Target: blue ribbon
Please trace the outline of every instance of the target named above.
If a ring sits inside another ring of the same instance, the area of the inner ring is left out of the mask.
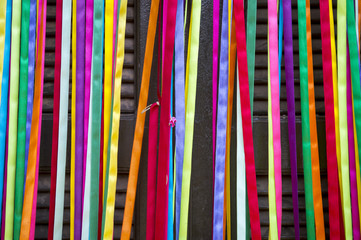
[[[170,146],[169,155],[169,179],[168,206],[168,216],[167,235],[167,239],[169,240],[173,240],[173,222],[174,224],[173,217],[173,129],[171,125],[170,128],[170,143],[169,148]],[[174,59],[173,61],[173,67],[171,80],[170,107],[170,117],[172,117],[173,113],[173,96],[174,76]]]
[[[6,19],[5,42],[4,55],[3,68],[2,85],[1,89],[2,89],[1,97],[0,112],[0,206],[2,206],[4,181],[4,172],[5,150],[6,139],[7,117],[8,96],[9,78],[9,74],[10,66],[9,68],[10,58],[10,49],[11,31],[12,9],[12,0],[7,0]],[[0,227],[1,225],[1,217],[0,219]]]
[[[282,53],[283,47],[282,43],[283,35],[283,7],[282,0],[279,0],[279,33],[278,37],[279,49],[279,85],[281,90],[281,71]],[[280,95],[281,97],[281,94]]]
[[[219,78],[217,116],[216,146],[215,169],[214,201],[213,231],[213,240],[219,240],[223,239],[223,226],[224,192],[225,170],[225,153],[226,139],[227,117],[228,93],[228,47],[228,0],[223,1],[222,23],[221,42],[220,51]]]
[[[179,240],[179,226],[180,218],[181,198],[182,184],[183,162],[184,154],[185,120],[185,86],[184,81],[185,77],[184,50],[184,2],[183,0],[178,0],[177,5],[175,36],[175,84],[175,113],[177,121],[175,128],[175,136],[176,134],[175,143],[176,173],[176,177],[175,192],[176,190],[175,217],[176,239]]]
[[[29,37],[28,60],[28,84],[27,105],[27,109],[26,132],[25,152],[25,156],[24,175],[25,173],[24,182],[24,191],[25,189],[25,185],[27,169],[28,159],[29,145],[31,128],[32,114],[33,105],[34,83],[35,49],[35,45],[36,37],[35,39],[36,25],[36,0],[30,0],[30,7],[29,30]]]

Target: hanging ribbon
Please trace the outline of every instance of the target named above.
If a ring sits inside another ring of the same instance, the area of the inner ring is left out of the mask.
[[[56,0],[56,21],[55,48],[55,57],[54,76],[54,80],[53,117],[52,142],[51,167],[51,182],[50,193],[49,214],[48,235],[48,239],[53,240],[54,221],[55,201],[56,184],[57,176],[57,165],[58,145],[59,113],[60,83],[61,53],[62,31],[62,10],[63,0]]]
[[[228,1],[223,1],[222,22],[221,38],[219,72],[218,100],[217,113],[216,145],[215,166],[214,198],[213,213],[213,239],[222,239],[224,229],[222,225],[225,220],[226,216],[223,211],[225,188],[225,171],[226,147],[227,113],[228,79],[229,72],[228,65],[228,51],[229,47],[228,42]]]
[[[6,13],[7,7],[6,9],[7,0],[5,0],[0,3],[0,45],[0,99],[1,97],[1,91],[2,79],[4,63],[5,47],[5,43],[6,17]]]
[[[159,0],[152,0],[150,11],[146,44],[144,58],[143,70],[142,77],[142,81],[140,90],[137,114],[137,118],[135,128],[135,132],[129,174],[125,206],[124,211],[123,222],[121,236],[121,240],[125,240],[130,239],[131,230],[133,215],[136,191],[138,176],[140,157],[141,153],[143,136],[144,130],[145,114],[141,114],[143,110],[146,106],[148,98],[150,74],[151,70],[153,56],[154,44],[158,13],[159,5]]]
[[[73,0],[72,3],[73,4],[72,9],[73,9],[72,14],[72,48],[72,92],[71,97],[72,95],[71,110],[71,154],[70,186],[70,240],[74,240],[75,214],[75,145],[76,129],[75,131],[76,123],[76,58],[76,50],[77,28],[77,0]]]
[[[296,131],[295,112],[295,104],[294,83],[294,79],[293,48],[293,44],[292,15],[292,11],[291,0],[282,0],[283,6],[283,12],[284,20],[283,24],[284,30],[284,53],[285,71],[287,94],[287,101],[288,123],[288,130],[289,146],[291,173],[292,189],[293,211],[294,218],[295,238],[298,240],[300,237],[299,219],[298,186],[297,163]]]
[[[331,40],[329,8],[329,1],[325,0],[320,0],[321,31],[322,43],[322,50],[323,72],[325,104],[326,132],[326,148],[327,158],[328,192],[329,206],[333,206],[329,210],[329,218],[333,221],[329,221],[330,229],[330,237],[333,239],[340,239],[340,221],[339,197],[338,173],[337,166],[336,137],[335,135],[334,100],[333,101],[334,94],[333,87],[332,65]]]
[[[62,20],[61,59],[62,58],[60,73],[60,94],[59,117],[59,124],[58,147],[57,157],[58,161],[57,166],[56,192],[54,220],[54,229],[52,234],[54,239],[62,239],[64,204],[65,176],[67,143],[68,121],[68,109],[69,87],[69,76],[70,54],[70,49],[71,9],[71,0],[64,0],[62,8],[64,16]]]
[[[87,154],[88,142],[89,115],[90,109],[90,90],[92,70],[92,55],[93,33],[93,26],[94,4],[94,0],[86,0],[85,29],[86,33],[85,44],[85,61],[84,94],[84,139],[83,146],[84,144],[83,153],[83,189],[85,189],[85,178]],[[82,201],[84,203],[84,195]]]
[[[185,126],[185,135],[184,156],[182,190],[181,196],[182,196],[181,204],[180,223],[179,238],[183,240],[187,238],[189,204],[190,184],[191,175],[192,155],[193,141],[194,119],[196,95],[197,82],[198,62],[199,40],[201,9],[201,0],[196,0],[192,2],[190,30],[190,38],[188,43],[189,49],[188,56],[189,66],[186,72],[186,76],[188,80],[188,84],[186,84],[186,103]]]
[[[317,132],[316,118],[314,89],[313,70],[312,42],[311,29],[310,2],[309,0],[306,0],[306,27],[307,35],[308,75],[308,86],[309,108],[310,133],[311,151],[312,174],[314,205],[315,220],[316,228],[316,239],[324,239],[325,237],[322,200],[321,183],[320,175],[319,162]]]
[[[278,40],[278,60],[279,66],[278,64],[279,72],[279,87],[281,90],[281,71],[282,59],[283,43],[282,45],[284,26],[284,18],[283,1],[281,0],[279,0],[278,4],[279,10],[279,21]]]
[[[254,159],[253,137],[250,103],[249,91],[248,72],[246,63],[247,59],[246,44],[245,31],[244,8],[242,0],[234,1],[234,9],[236,29],[237,49],[237,54],[239,73],[239,80],[241,100],[242,117],[243,137],[249,139],[244,142],[245,146],[246,176],[248,197],[249,201],[250,215],[252,239],[261,239],[260,220],[259,215],[258,202],[256,178]]]
[[[43,83],[44,69],[45,47],[46,12],[47,1],[39,2],[39,19],[40,25],[38,37],[39,40],[38,55],[36,64],[35,75],[34,104],[32,121],[31,134],[29,146],[29,159],[26,180],[23,210],[21,226],[20,239],[32,239],[34,238],[37,195],[38,169],[39,155],[41,131],[42,109]]]
[[[184,147],[185,115],[185,90],[184,81],[185,77],[184,54],[184,9],[184,0],[178,0],[177,5],[176,27],[175,32],[175,100],[175,113],[177,122],[175,128],[175,149],[176,169],[175,194],[176,198],[175,209],[175,218],[176,240],[180,239],[179,238],[179,231],[181,200],[182,178],[183,167]],[[217,8],[214,8],[215,13],[217,16]],[[216,67],[219,65],[213,66]]]
[[[121,105],[120,101],[121,97],[121,83],[123,67],[124,59],[125,28],[126,28],[127,0],[121,1],[119,13],[118,27],[117,46],[117,55],[115,73],[114,84],[114,88],[112,116],[112,120],[111,127],[112,125],[111,140],[111,147],[109,159],[109,172],[108,189],[106,209],[105,223],[104,234],[103,239],[111,239],[113,236],[113,224],[115,200],[116,189],[117,171],[118,142],[119,138],[119,131],[120,109]]]
[[[275,189],[276,193],[277,226],[278,230],[278,237],[280,240],[281,234],[282,212],[282,182],[281,159],[281,146],[280,123],[280,105],[279,101],[280,97],[279,72],[279,68],[277,65],[279,60],[278,53],[278,36],[277,31],[278,27],[277,20],[277,2],[272,0],[268,0],[268,12],[269,20],[268,18],[269,38],[269,59],[270,63],[269,67],[270,75],[270,88],[271,98],[272,120],[272,132],[273,148]]]
[[[90,107],[92,108],[91,131],[91,148],[90,181],[90,216],[89,227],[90,225],[89,234],[90,240],[97,239],[98,233],[98,228],[96,227],[98,223],[99,189],[99,167],[100,145],[101,110],[102,100],[102,85],[103,71],[102,73],[103,60],[102,56],[103,52],[103,35],[104,27],[103,22],[104,0],[94,0],[94,32],[98,34],[93,35],[93,47],[92,68],[92,98]],[[120,95],[119,100],[120,102]]]
[[[303,160],[305,193],[306,203],[306,216],[307,238],[311,239],[315,239],[315,226],[314,209],[313,202],[312,177],[311,156],[310,137],[309,114],[309,107],[308,100],[309,102],[308,91],[308,83],[307,76],[308,78],[307,55],[307,46],[306,13],[306,3],[302,0],[298,0],[298,17],[299,39],[299,52],[300,78],[301,100],[302,133],[302,140]]]
[[[361,116],[360,103],[361,99],[360,80],[359,57],[356,36],[354,9],[353,2],[351,1],[347,1],[347,6],[345,2],[341,4],[338,8],[338,19],[342,20],[337,22],[337,33],[341,32],[337,39],[340,50],[338,55],[339,59],[338,65],[339,67],[338,71],[339,75],[338,80],[339,100],[340,118],[341,153],[342,182],[344,217],[345,234],[346,238],[351,238],[352,236],[351,208],[350,197],[348,148],[347,129],[347,115],[346,108],[347,110],[346,90],[346,60],[347,55],[346,40],[346,5],[347,7],[347,18],[348,40],[350,52],[351,77],[356,127],[357,139],[361,139]],[[361,142],[358,140],[358,153],[361,149]],[[342,25],[345,29],[341,30]],[[341,69],[343,65],[345,68]],[[344,45],[341,46],[342,42]]]
[[[103,150],[103,190],[105,186],[105,179],[107,164],[107,159],[109,135],[108,134],[110,130],[110,122],[111,118],[110,117],[112,97],[112,71],[113,63],[112,65],[113,59],[113,25],[117,25],[113,21],[114,3],[110,0],[105,0],[105,17],[104,34],[105,40],[104,63],[104,100],[103,98],[104,104],[104,127]],[[103,197],[105,202],[106,197],[103,191]]]
[[[76,54],[77,58],[76,69],[76,124],[75,147],[75,194],[74,237],[75,239],[79,239],[81,236],[81,231],[82,205],[83,187],[82,189],[83,177],[83,152],[84,130],[83,123],[84,125],[84,77],[85,43],[85,0],[78,0],[76,9],[77,13],[77,25]]]
[[[91,171],[91,155],[92,149],[91,147],[87,149],[86,160],[85,182],[84,196],[82,222],[82,238],[80,239],[89,239],[89,235],[90,211],[90,191],[91,185],[90,187]],[[89,147],[91,144],[91,139],[92,123],[91,118],[92,120],[92,108],[90,108],[89,111],[88,128],[90,137],[88,135],[88,141]],[[93,91],[92,86],[92,82],[91,81],[90,100],[90,107],[92,104],[92,93]]]
[[[360,239],[360,229],[358,204],[357,193],[356,173],[355,158],[355,146],[353,130],[353,115],[352,102],[351,83],[350,62],[349,57],[349,53],[347,53],[347,111],[347,122],[348,126],[349,156],[350,180],[351,204],[352,225],[353,233],[353,239]]]
[[[20,37],[21,15],[21,0],[13,0],[13,8],[12,23],[11,32],[12,32],[11,39],[10,82],[9,107],[9,130],[8,141],[9,145],[8,152],[8,166],[6,198],[5,233],[5,239],[13,238],[14,209],[15,180],[17,139],[18,106],[19,84],[19,75]]]
[[[247,5],[247,27],[246,31],[247,42],[246,40],[247,48],[247,53],[248,73],[249,83],[250,93],[251,115],[252,117],[253,115],[253,111],[254,89],[254,83],[255,61],[255,54],[256,32],[257,10],[257,0],[248,0]]]
[[[10,46],[11,34],[12,10],[12,0],[6,0],[6,19],[5,40],[3,64],[3,71],[1,77],[2,78],[1,85],[1,89],[4,91],[1,95],[0,110],[0,206],[2,206],[5,212],[5,201],[2,200],[7,198],[5,196],[6,190],[6,181],[7,177],[5,173],[7,168],[5,162],[7,158],[6,153],[6,137],[7,133],[8,103],[9,81],[9,74],[10,54],[11,44]],[[1,228],[3,232],[5,228],[4,226],[4,221],[0,218]]]
[[[147,211],[146,240],[154,240],[155,234],[155,213],[156,191],[156,169],[157,153],[158,131],[158,103],[153,103],[150,108],[149,125],[149,130],[148,153],[148,161],[147,198]]]
[[[20,50],[20,73],[19,77],[20,81],[19,88],[19,102],[18,123],[17,142],[16,165],[15,188],[14,211],[14,239],[19,239],[21,219],[23,199],[24,183],[24,170],[25,158],[26,126],[27,105],[28,77],[28,57],[29,35],[29,28],[30,6],[30,0],[22,1],[21,35]]]
[[[35,54],[35,49],[36,43],[35,45],[36,19],[36,0],[30,0],[30,6],[29,29],[29,42],[28,51],[29,49],[28,56],[28,83],[27,102],[27,106],[26,129],[25,152],[24,175],[24,190],[25,188],[25,181],[27,170],[28,157],[29,149],[29,145],[31,129],[31,125],[33,105],[34,85],[34,76]]]
[[[213,162],[213,184],[214,186],[215,175],[214,177],[215,163],[216,140],[216,127],[217,105],[217,94],[218,72],[218,64],[219,42],[219,17],[220,1],[218,0],[213,0],[213,47],[212,58],[213,62],[212,69],[212,150],[213,156],[212,154]],[[182,0],[178,0],[179,3]]]

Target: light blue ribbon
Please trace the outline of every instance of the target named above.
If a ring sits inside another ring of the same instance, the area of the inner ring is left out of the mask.
[[[279,49],[279,84],[280,90],[281,88],[281,69],[282,55],[283,47],[282,43],[283,35],[283,7],[282,0],[279,0],[279,33],[278,37]],[[281,94],[280,95],[281,97]]]
[[[170,146],[169,155],[169,181],[168,202],[168,216],[167,235],[167,239],[169,240],[173,240],[173,222],[174,224],[173,215],[173,129],[171,125],[170,128],[170,143],[169,148]],[[174,76],[174,67],[172,71],[171,82],[170,105],[170,117],[172,117],[173,113],[173,96]],[[173,67],[174,65],[174,59],[173,61]]]
[[[213,240],[223,240],[223,219],[225,216],[223,215],[224,203],[224,196],[225,166],[225,157],[226,135],[227,122],[228,88],[228,47],[228,1],[224,0],[223,3],[222,22],[221,41],[220,51],[219,78],[217,116],[216,146],[215,169],[214,201],[213,231]]]
[[[12,9],[12,0],[7,0],[6,19],[5,41],[4,56],[3,69],[2,84],[2,88],[0,110],[0,206],[2,206],[4,178],[4,173],[5,151],[5,143],[7,123],[7,114],[8,98],[9,78],[9,74],[10,66],[9,68],[10,58],[10,49],[11,31]],[[0,227],[1,225],[1,217],[0,219]]]

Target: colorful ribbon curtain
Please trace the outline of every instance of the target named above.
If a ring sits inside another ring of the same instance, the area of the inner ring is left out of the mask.
[[[267,12],[268,169],[268,235],[261,235],[261,225],[266,227],[259,206],[256,172],[259,163],[254,150],[261,145],[253,139],[253,129],[258,127],[258,118],[253,119],[253,111],[258,108],[258,87],[262,84],[257,75],[258,53],[256,42],[257,1],[229,0],[206,0],[212,2],[212,43],[209,48],[212,64],[206,67],[212,74],[209,107],[213,169],[208,171],[212,174],[212,223],[209,227],[213,239],[249,239],[271,238],[280,240],[283,236],[282,213],[282,156],[290,160],[293,218],[295,238],[324,239],[360,239],[361,217],[361,82],[360,43],[361,1],[341,0],[334,7],[331,0],[319,0],[319,7],[308,0],[298,0],[296,6],[291,6],[291,0],[264,0]],[[129,137],[120,135],[123,66],[125,58],[127,11],[128,0],[57,0],[55,8],[55,58],[53,94],[53,109],[48,239],[63,239],[67,144],[70,140],[70,239],[113,239],[114,231],[119,139]],[[202,0],[194,0],[188,7],[188,0],[152,0],[150,10],[128,183],[120,239],[127,240],[131,237],[139,168],[145,124],[148,124],[146,231],[146,239],[188,239],[192,169],[193,141],[197,115],[196,102],[200,84],[198,77],[199,50],[201,42],[200,34],[203,30],[201,18]],[[42,121],[47,0],[2,0],[0,4],[0,170],[1,239],[34,239],[36,218]],[[324,115],[326,147],[328,211],[324,211],[324,189],[321,185],[321,147],[318,127],[319,101],[318,90],[320,83],[314,62],[316,44],[312,45],[312,10],[319,10],[320,14]],[[157,100],[148,104],[150,80],[158,18],[158,65]],[[304,214],[299,204],[298,187],[298,174],[303,174],[305,190],[305,204],[306,232],[300,232],[300,216]],[[296,123],[301,120],[303,169],[297,169],[297,148]],[[281,132],[282,120],[287,119],[289,154],[281,154],[284,149]],[[292,12],[297,6],[298,49],[294,42]],[[71,134],[68,141],[69,94],[71,97]],[[299,54],[299,76],[295,75],[294,54]],[[333,13],[337,9],[337,42],[335,36]],[[72,69],[71,95],[69,91],[70,60]],[[299,78],[300,102],[297,97],[296,78]],[[287,110],[285,106],[282,94],[287,94]],[[231,226],[236,226],[236,236],[232,236]],[[284,51],[284,80],[281,68]],[[329,225],[325,225],[324,219],[327,212]],[[238,121],[231,122],[233,113]],[[149,110],[149,125],[145,120]],[[236,175],[231,171],[234,163]],[[283,90],[283,79],[287,86]],[[301,116],[297,111],[300,104]]]

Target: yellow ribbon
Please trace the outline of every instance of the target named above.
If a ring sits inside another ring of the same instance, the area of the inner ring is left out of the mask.
[[[70,236],[70,240],[74,240],[74,212],[75,194],[74,189],[75,191],[75,134],[76,100],[76,14],[77,0],[73,0],[73,4],[72,9],[73,9],[72,20],[72,73],[72,85],[71,120],[71,170],[70,177],[71,175],[70,184]]]
[[[124,60],[125,34],[126,22],[127,4],[127,0],[122,0],[120,5],[118,25],[117,45],[116,68],[114,82],[114,89],[112,119],[111,146],[109,168],[108,190],[107,199],[105,220],[104,231],[103,239],[108,240],[113,239],[113,228],[115,197],[116,192],[117,172],[118,149],[119,131],[120,112],[121,104],[121,85],[123,66]],[[105,111],[103,115],[106,115]]]
[[[105,7],[105,31],[104,35],[105,39],[104,65],[104,114],[103,118],[104,124],[103,149],[103,201],[105,201],[104,191],[105,189],[105,181],[107,165],[108,144],[109,138],[110,118],[111,114],[112,82],[112,69],[113,63],[112,65],[113,57],[113,20],[114,4],[114,0],[106,0]]]

